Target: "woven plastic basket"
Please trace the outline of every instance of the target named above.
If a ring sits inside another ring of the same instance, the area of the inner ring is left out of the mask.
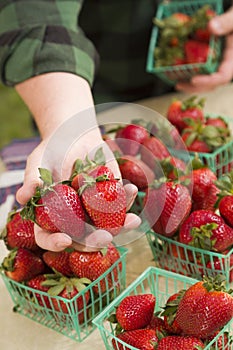
[[[233,278],[233,247],[227,254],[223,254],[189,246],[178,242],[173,239],[165,237],[151,230],[146,233],[147,239],[151,249],[154,259],[156,265],[161,268],[167,270],[183,275],[192,277],[199,280],[202,279],[203,275],[210,276],[214,276],[218,274],[225,275],[227,286],[232,286]]]
[[[167,83],[173,85],[180,80],[189,80],[193,76],[199,74],[206,74],[214,72],[217,69],[221,55],[221,39],[211,36],[209,44],[210,49],[206,63],[185,64],[172,66],[156,66],[155,57],[155,49],[158,45],[159,42],[160,32],[157,26],[154,26],[152,30],[149,46],[147,60],[147,64],[146,68],[147,72],[154,74]],[[191,1],[162,1],[157,10],[155,17],[160,20],[166,18],[174,13],[179,12],[191,15],[204,5],[209,4],[214,11],[220,15],[223,11],[222,0],[193,0]]]
[[[50,297],[47,293],[35,290],[10,279],[2,272],[1,275],[12,300],[14,305],[13,309],[20,314],[29,318],[34,321],[68,337],[79,342],[83,341],[95,328],[92,319],[100,312],[125,289],[126,279],[126,261],[127,249],[123,248],[119,248],[120,258],[101,276],[76,295],[75,297],[69,300],[61,297]],[[83,299],[83,308],[77,310],[77,299]],[[86,303],[85,294],[90,292],[90,300]],[[67,314],[62,311],[62,304],[65,305],[68,310]],[[59,305],[59,311],[54,309],[54,302],[56,298],[56,305]],[[102,293],[101,287],[104,283],[107,289]],[[99,292],[96,292],[97,287]]]
[[[161,311],[161,307],[164,307],[167,300],[171,295],[183,289],[186,289],[198,281],[196,280],[154,267],[149,267],[131,284],[108,306],[92,321],[98,328],[103,340],[105,348],[108,350],[114,349],[112,345],[112,340],[117,338],[114,335],[114,327],[107,319],[114,313],[116,308],[125,297],[129,295],[135,295],[145,293],[153,293],[156,297],[156,304],[157,306],[155,311]],[[209,344],[205,348],[205,350],[215,349],[216,350],[220,350],[217,343],[218,338],[222,336],[224,332],[232,333],[233,320],[227,324]],[[119,349],[126,350],[130,349],[137,350],[137,349],[119,340]],[[230,349],[230,340],[227,340],[222,349]]]

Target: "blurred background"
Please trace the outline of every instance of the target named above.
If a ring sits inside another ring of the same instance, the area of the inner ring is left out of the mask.
[[[11,142],[14,139],[25,138],[35,136],[35,132],[33,128],[32,119],[29,112],[27,108],[22,101],[13,88],[7,87],[0,84],[0,149]]]

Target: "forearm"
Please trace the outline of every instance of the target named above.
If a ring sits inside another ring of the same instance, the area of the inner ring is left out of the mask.
[[[15,86],[16,90],[28,107],[36,122],[42,139],[48,138],[57,128],[59,126],[72,116],[82,111],[92,107],[93,109],[93,101],[90,87],[87,81],[81,77],[70,73],[56,72],[54,73],[49,73],[40,75],[29,79]]]

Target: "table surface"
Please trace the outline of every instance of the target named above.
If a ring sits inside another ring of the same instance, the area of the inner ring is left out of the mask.
[[[56,350],[68,350],[76,347],[80,350],[90,350],[94,344],[95,350],[105,349],[99,333],[97,329],[85,340],[81,343],[76,342],[26,318],[12,311],[13,304],[4,284],[0,278],[0,327],[1,331],[0,340],[0,350],[37,350],[41,349]],[[127,285],[131,282],[149,266],[154,265],[152,254],[145,236],[144,236],[125,246],[129,249],[127,257],[126,281]],[[213,92],[197,95],[206,98],[205,111],[209,113],[219,114],[233,118],[233,86],[229,85],[219,88]],[[190,96],[182,93],[175,93],[160,97],[139,101],[138,104],[152,111],[156,111],[165,117],[169,103],[175,96],[184,99]],[[2,241],[0,243],[0,261],[8,253]],[[0,172],[4,170],[0,162]]]

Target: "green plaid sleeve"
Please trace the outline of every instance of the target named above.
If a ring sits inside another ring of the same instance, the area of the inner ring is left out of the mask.
[[[7,85],[12,86],[29,78],[47,72],[60,71],[73,73],[83,77],[92,85],[95,73],[95,67],[98,60],[98,55],[94,46],[77,25],[77,21],[82,5],[83,0],[0,0],[0,69],[2,82]]]

